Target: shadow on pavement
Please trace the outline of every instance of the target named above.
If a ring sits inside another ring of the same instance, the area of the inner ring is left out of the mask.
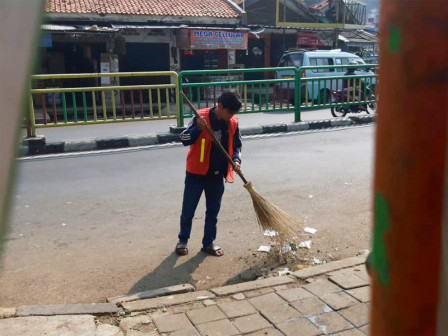
[[[150,273],[145,276],[132,286],[128,293],[129,294],[170,286],[188,283],[192,283],[192,277],[191,275],[198,267],[207,256],[207,254],[200,251],[194,256],[177,267],[174,267],[179,257],[174,251],[166,258],[163,262]]]

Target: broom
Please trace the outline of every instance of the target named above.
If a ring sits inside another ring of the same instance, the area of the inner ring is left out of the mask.
[[[244,187],[248,190],[252,200],[258,225],[260,226],[262,230],[269,230],[277,232],[277,235],[271,238],[279,242],[290,242],[297,234],[293,228],[297,222],[292,217],[270,202],[255,190],[251,182],[246,180],[246,179],[241,171],[236,171],[244,183]],[[234,162],[227,152],[216,138],[208,126],[206,126],[206,130],[220,150],[234,168],[235,167]],[[187,96],[182,92],[180,92],[186,102],[194,113],[198,119],[200,116]]]

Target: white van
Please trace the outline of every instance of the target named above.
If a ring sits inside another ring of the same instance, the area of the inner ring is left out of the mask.
[[[302,66],[322,66],[347,65],[354,60],[359,64],[366,64],[362,58],[354,54],[342,52],[338,49],[337,50],[297,51],[286,52],[281,58],[278,67],[294,67],[298,68]],[[331,86],[329,81],[320,83],[314,82],[314,90],[309,83],[308,90],[308,100],[317,100],[319,93],[321,96],[320,102],[324,102],[324,96],[328,102],[330,96],[329,88],[332,87],[334,91],[337,87],[342,88],[342,80],[334,80]],[[313,77],[323,77],[342,76],[347,72],[346,68],[333,69],[307,69],[302,75],[302,77],[312,78]],[[294,72],[291,70],[280,70],[276,72],[277,79],[290,78],[294,78]],[[289,82],[289,89],[290,91],[289,96],[292,104],[294,100],[294,82]],[[374,73],[367,69],[362,69],[355,72],[358,75],[369,75]],[[288,88],[288,83],[282,83],[283,91]],[[305,91],[303,87],[302,92],[302,101],[305,101]],[[376,78],[370,79],[373,87],[376,82]]]

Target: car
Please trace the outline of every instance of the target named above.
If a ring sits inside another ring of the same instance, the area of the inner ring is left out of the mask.
[[[289,51],[283,54],[279,62],[278,67],[292,67],[299,68],[303,66],[329,66],[329,68],[303,70],[301,76],[306,78],[343,76],[347,72],[347,68],[333,68],[330,66],[341,65],[346,65],[354,61],[362,65],[366,64],[362,58],[354,54],[343,52],[338,49],[334,50],[327,50],[307,51],[303,50],[295,51]],[[330,87],[334,90],[338,87],[342,89],[342,79],[338,80],[329,80],[319,83],[318,81],[310,82],[306,88],[303,82],[301,95],[303,103],[306,99],[323,102],[329,102],[330,96]],[[277,88],[282,90],[283,97],[288,97],[288,87],[290,103],[294,104],[295,83],[292,81],[288,83],[286,82],[281,83]],[[276,70],[276,75],[277,79],[287,79],[294,78],[295,74],[292,69]],[[356,71],[355,74],[360,75],[375,75],[370,69],[364,68]],[[376,78],[369,79],[371,86],[376,85]],[[305,97],[308,92],[308,98]]]

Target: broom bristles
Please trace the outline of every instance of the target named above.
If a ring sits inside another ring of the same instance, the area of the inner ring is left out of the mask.
[[[294,237],[299,235],[296,232],[297,222],[292,217],[276,206],[268,201],[268,200],[254,190],[251,181],[243,185],[248,190],[253,202],[254,209],[256,214],[257,221],[260,227],[264,230],[271,230],[276,232],[279,234],[273,239],[281,242],[291,242]]]

